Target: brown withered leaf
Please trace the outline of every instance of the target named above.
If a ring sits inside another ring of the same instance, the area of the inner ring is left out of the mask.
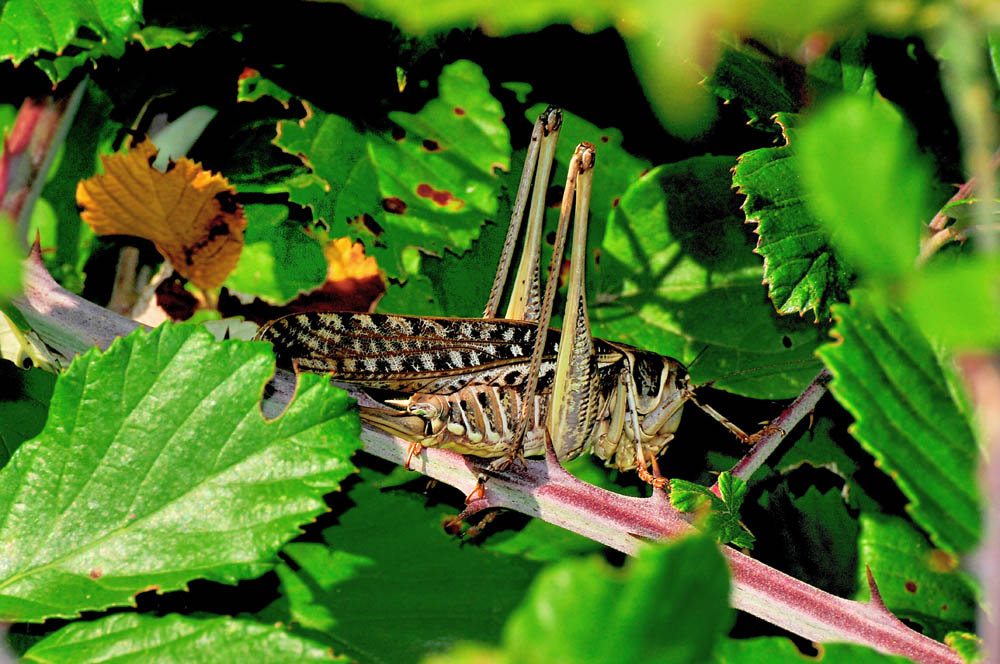
[[[246,221],[242,208],[235,200],[235,192],[222,175],[206,171],[198,164],[186,158],[170,163],[165,173],[151,167],[158,150],[147,140],[124,153],[101,157],[105,173],[79,182],[76,195],[83,219],[97,234],[124,234],[150,239],[179,273],[200,288],[209,289],[219,286],[234,268],[243,246]]]

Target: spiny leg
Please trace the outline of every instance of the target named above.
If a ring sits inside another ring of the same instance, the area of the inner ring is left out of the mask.
[[[651,459],[653,470],[652,475],[646,468],[646,463],[642,442],[642,433],[638,418],[638,412],[636,403],[634,382],[629,376],[626,380],[626,391],[628,410],[630,416],[636,448],[635,453],[635,464],[640,479],[656,488],[662,489],[669,484],[669,480],[661,476],[655,459]]]
[[[562,111],[550,105],[536,120],[526,156],[505,242],[488,301],[484,310],[483,318],[495,318],[506,282],[529,193],[533,193],[522,252],[505,318],[518,320],[535,320],[538,314],[540,289],[538,272],[541,232],[544,220],[545,196],[562,121]]]

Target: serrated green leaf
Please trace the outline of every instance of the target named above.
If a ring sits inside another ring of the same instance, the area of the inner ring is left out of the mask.
[[[52,373],[39,369],[22,370],[11,362],[0,359],[0,421],[0,469],[6,464],[15,451],[23,442],[36,436],[43,428],[48,412],[48,408],[56,378]]]
[[[697,526],[723,544],[732,543],[739,547],[748,548],[753,545],[755,538],[740,521],[739,511],[747,488],[746,482],[733,476],[728,472],[723,472],[719,479],[721,498],[717,496],[707,487],[680,479],[671,479],[670,505],[682,512],[694,512],[699,521]]]
[[[736,103],[745,111],[751,124],[760,126],[767,130],[777,130],[770,118],[778,112],[796,112],[801,105],[803,78],[802,72],[790,61],[782,60],[750,44],[724,42],[723,51],[713,71],[702,84],[728,103]]]
[[[131,603],[135,594],[150,588],[177,590],[196,577],[227,583],[258,576],[271,567],[276,550],[326,507],[321,497],[354,470],[348,458],[359,446],[357,418],[346,395],[318,377],[302,376],[295,398],[280,419],[266,422],[260,412],[260,393],[273,371],[273,353],[263,344],[238,341],[217,342],[197,325],[163,326],[148,334],[140,331],[114,342],[105,354],[94,350],[78,357],[56,384],[45,428],[39,436],[21,446],[0,474],[0,615],[4,620],[30,622]]]
[[[733,171],[732,183],[746,198],[743,208],[746,220],[757,224],[756,232],[759,236],[756,252],[764,257],[764,281],[769,285],[769,296],[778,312],[785,314],[813,312],[817,321],[829,318],[830,304],[847,300],[847,291],[855,276],[829,242],[820,224],[813,216],[805,200],[796,150],[795,115],[778,114],[777,121],[782,127],[786,145],[775,148],[764,148],[743,153]]]
[[[994,349],[1000,345],[1000,260],[988,255],[966,256],[960,261],[945,263],[937,262],[909,276],[902,291],[907,310],[929,338],[952,349]]]
[[[824,337],[821,329],[807,322],[777,315],[762,290],[759,259],[751,254],[751,241],[739,215],[739,203],[730,186],[731,157],[700,157],[656,168],[629,187],[612,214],[603,242],[600,266],[602,300],[617,294],[615,302],[590,309],[596,335],[631,344],[688,362],[702,354],[691,370],[695,384],[715,379],[723,389],[758,398],[787,398],[797,395],[819,370],[812,354]],[[783,370],[734,375],[745,370],[767,368],[783,363]]]
[[[747,489],[747,482],[727,471],[720,474],[718,481],[721,496],[724,502],[733,510],[739,510],[746,495]]]
[[[227,617],[200,619],[174,614],[159,617],[124,612],[89,622],[71,623],[31,647],[24,655],[22,662],[42,662],[46,664],[80,664],[113,661],[123,664],[131,662],[184,662],[188,664],[251,661],[274,663],[345,662],[347,658],[334,656],[329,647],[290,633],[281,627]]]
[[[633,559],[622,573],[596,558],[566,561],[550,566],[539,575],[519,609],[509,619],[502,642],[509,661],[527,664],[594,661],[604,663],[661,662],[702,664],[732,618],[727,604],[728,574],[717,545],[707,538],[689,537],[664,547],[649,548]],[[673,638],[662,639],[662,630],[669,629]]]
[[[857,546],[858,526],[853,516],[849,514],[841,492],[836,489],[820,490],[811,485],[801,495],[793,494],[791,481],[785,480],[772,491],[765,491],[759,499],[764,511],[758,519],[768,522],[770,532],[767,538],[761,538],[754,555],[764,562],[805,582],[838,596],[849,596],[856,590]],[[757,522],[751,521],[751,526],[756,526]],[[748,513],[748,520],[755,515]]]
[[[46,1],[40,0],[8,0],[0,17],[0,60],[12,60],[15,66],[40,51],[59,54],[72,43],[85,49],[89,43],[102,52],[123,52],[125,38],[142,19],[140,0],[92,0],[86,3],[72,2],[65,0]],[[50,77],[57,73],[56,82],[67,74],[71,56],[64,56],[58,66],[49,61],[46,70]],[[77,40],[77,32],[84,27],[96,33],[97,41]]]
[[[763,637],[747,639],[724,639],[718,643],[711,664],[773,664],[777,662],[804,662],[816,660],[815,656],[803,654],[790,639],[778,637]],[[824,664],[906,664],[910,662],[907,658],[882,654],[864,646],[832,643],[822,644],[820,658]]]
[[[866,450],[877,458],[911,502],[907,508],[916,522],[929,531],[937,545],[956,552],[968,551],[978,542],[980,526],[980,500],[975,474],[980,453],[971,427],[952,396],[940,365],[941,361],[917,328],[894,308],[883,303],[878,294],[857,289],[852,292],[852,306],[839,305],[833,310],[839,321],[833,332],[840,341],[823,346],[818,352],[835,378],[830,388],[837,400],[856,418],[851,431]]]
[[[946,551],[932,548],[923,535],[904,519],[881,514],[863,513],[859,519],[860,535],[858,539],[858,565],[859,599],[867,600],[869,596],[866,567],[870,568],[886,607],[897,617],[921,624],[924,634],[940,640],[950,631],[970,625],[974,622],[976,613],[975,592],[969,580],[961,573],[958,560]]]
[[[891,103],[879,96],[867,99],[851,95],[845,95],[828,104],[801,129],[797,150],[797,160],[805,202],[812,215],[820,221],[838,250],[861,272],[874,277],[892,278],[911,269],[917,255],[923,219],[929,216],[928,192],[932,189],[931,171],[928,164],[918,152],[912,135],[903,118]]]
[[[315,237],[308,235],[300,224],[288,220],[288,209],[285,205],[254,203],[243,206],[248,221],[244,246],[236,267],[223,284],[239,292],[258,296],[271,302],[286,302],[301,292],[310,290],[322,284],[326,278],[327,266],[321,246]]]
[[[715,509],[724,509],[725,505],[722,500],[709,489],[699,484],[678,478],[671,480],[670,502],[673,507],[682,512],[696,512],[707,507]]]
[[[847,433],[846,427],[817,411],[815,419],[808,429],[796,429],[790,436],[790,445],[777,461],[776,468],[781,474],[788,474],[804,464],[812,467],[828,470],[844,480],[843,497],[849,507],[854,510],[862,508],[875,508],[878,504],[859,483],[856,474],[858,470],[858,462],[844,450],[849,447],[868,458],[851,436]]]
[[[495,218],[500,184],[493,170],[510,170],[509,136],[503,121],[503,108],[489,93],[489,83],[478,66],[465,60],[445,66],[438,83],[439,95],[416,114],[393,112],[389,117],[403,129],[392,136],[360,132],[346,119],[311,108],[311,115],[305,122],[281,122],[276,144],[291,154],[300,154],[313,172],[286,183],[291,200],[314,209],[315,216],[333,225],[368,214],[370,223],[349,226],[352,237],[362,239],[388,277],[402,279],[409,277],[399,256],[405,247],[414,246],[439,255],[446,248],[460,254],[469,248],[485,220]],[[372,238],[371,227],[380,228]]]
[[[540,567],[539,563],[479,549],[443,532],[442,519],[457,514],[454,507],[439,504],[428,508],[426,497],[403,490],[394,481],[398,476],[424,487],[425,481],[400,468],[387,477],[363,466],[360,481],[347,492],[336,524],[322,531],[325,544],[293,543],[284,548],[293,565],[279,565],[278,572],[286,597],[265,611],[262,621],[300,621],[305,626],[322,633],[337,649],[367,660],[399,663],[416,662],[423,656],[459,642],[473,639],[498,641],[503,620],[520,601]]]

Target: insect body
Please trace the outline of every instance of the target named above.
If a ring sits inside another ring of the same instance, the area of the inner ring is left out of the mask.
[[[274,344],[279,360],[305,370],[332,374],[337,381],[361,385],[381,406],[361,409],[364,421],[411,441],[415,447],[435,446],[491,458],[542,453],[547,437],[560,461],[591,452],[619,470],[637,469],[641,478],[662,487],[667,481],[645,468],[674,436],[684,402],[692,401],[746,442],[752,439],[716,412],[695,400],[685,369],[677,360],[591,336],[584,286],[587,223],[595,154],[594,146],[582,142],[570,162],[545,290],[541,289],[538,260],[544,211],[545,192],[561,123],[561,111],[550,107],[535,124],[502,256],[482,319],[430,318],[359,313],[300,313],[265,324],[257,336]],[[563,332],[548,329],[571,218],[575,221]],[[524,244],[505,317],[496,317],[531,187],[537,193],[532,197]]]
[[[486,457],[504,457],[515,451],[518,418],[523,409],[523,396],[538,327],[535,323],[497,319],[430,318],[358,313],[299,313],[273,321],[257,336],[274,344],[280,365],[291,366],[293,359],[301,370],[331,374],[334,380],[363,386],[383,407],[362,409],[363,420],[422,446],[445,448]],[[588,385],[573,425],[574,436],[553,440],[558,458],[563,462],[590,451],[620,471],[636,468],[634,429],[626,423],[629,409],[626,384],[631,380],[637,397],[635,405],[643,451],[652,458],[673,438],[684,402],[692,397],[685,369],[678,361],[622,344],[594,338],[593,370],[586,373]],[[547,427],[560,333],[549,329],[542,354],[532,418],[524,437],[524,454],[542,454]]]

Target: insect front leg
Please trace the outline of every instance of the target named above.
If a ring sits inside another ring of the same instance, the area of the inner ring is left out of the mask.
[[[688,387],[685,399],[689,400],[732,433],[742,442],[751,446],[755,445],[759,439],[768,433],[777,432],[785,436],[785,432],[779,427],[768,424],[752,435],[748,434],[709,405],[701,403],[696,399],[692,388]]]

